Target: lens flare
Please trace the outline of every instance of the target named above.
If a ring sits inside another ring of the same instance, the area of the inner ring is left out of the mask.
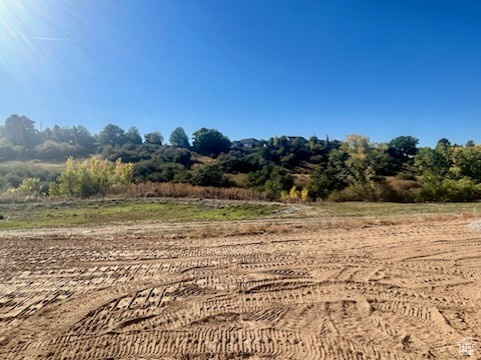
[[[58,51],[52,47],[69,42],[70,31],[69,27],[72,23],[69,2],[61,0],[45,0],[41,1],[27,0],[0,0],[0,76],[6,76],[22,83],[27,87],[37,78],[43,76],[55,80],[55,71],[61,70],[62,62],[57,55]]]

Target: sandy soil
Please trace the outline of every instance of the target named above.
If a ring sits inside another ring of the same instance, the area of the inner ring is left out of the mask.
[[[8,232],[0,235],[0,359],[229,359],[233,358],[326,359],[459,359],[457,342],[470,335],[478,345],[471,359],[481,359],[481,235],[466,229],[467,220],[432,221],[425,218],[422,222],[357,227],[306,229],[293,232],[205,238],[180,238],[165,236],[170,226],[154,227],[149,234],[117,227],[111,231]]]

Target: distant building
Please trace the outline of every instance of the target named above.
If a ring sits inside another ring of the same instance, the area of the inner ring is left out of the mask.
[[[233,141],[231,147],[231,148],[236,149],[244,148],[249,149],[250,149],[261,146],[261,142],[259,140],[252,138],[247,138],[249,139],[244,139],[237,141]]]
[[[298,136],[289,136],[287,137],[290,143],[296,143],[303,147],[305,145],[309,142],[304,137]]]

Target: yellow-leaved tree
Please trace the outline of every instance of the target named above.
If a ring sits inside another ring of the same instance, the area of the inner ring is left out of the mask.
[[[97,195],[104,195],[114,188],[132,183],[133,179],[133,163],[122,163],[120,158],[114,163],[107,160],[102,160],[94,158],[82,161],[76,160],[71,157],[66,161],[66,167],[56,181],[51,183],[49,190],[49,195],[66,196],[87,197]]]

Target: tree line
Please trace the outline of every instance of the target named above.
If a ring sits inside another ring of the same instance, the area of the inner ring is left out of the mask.
[[[16,160],[68,161],[64,167],[56,171],[30,172],[10,167],[0,168],[0,187],[3,191],[27,193],[32,192],[54,195],[88,196],[108,193],[110,187],[128,183],[155,182],[187,183],[200,186],[233,187],[244,187],[271,194],[272,198],[295,201],[322,200],[345,201],[392,201],[407,202],[430,201],[472,201],[481,199],[481,146],[469,140],[465,145],[453,144],[447,139],[440,139],[435,147],[418,147],[419,140],[412,136],[400,136],[386,143],[375,143],[360,135],[351,135],[342,140],[320,139],[314,136],[307,139],[296,136],[275,136],[267,140],[247,139],[231,142],[227,136],[214,129],[201,128],[192,134],[192,142],[180,126],[170,134],[168,145],[160,132],[152,132],[142,136],[137,128],[132,127],[127,130],[110,123],[97,134],[91,134],[85,126],[61,127],[56,125],[41,131],[36,128],[35,122],[25,116],[11,115],[0,128],[0,161],[5,162]],[[86,160],[76,162],[73,158]]]

